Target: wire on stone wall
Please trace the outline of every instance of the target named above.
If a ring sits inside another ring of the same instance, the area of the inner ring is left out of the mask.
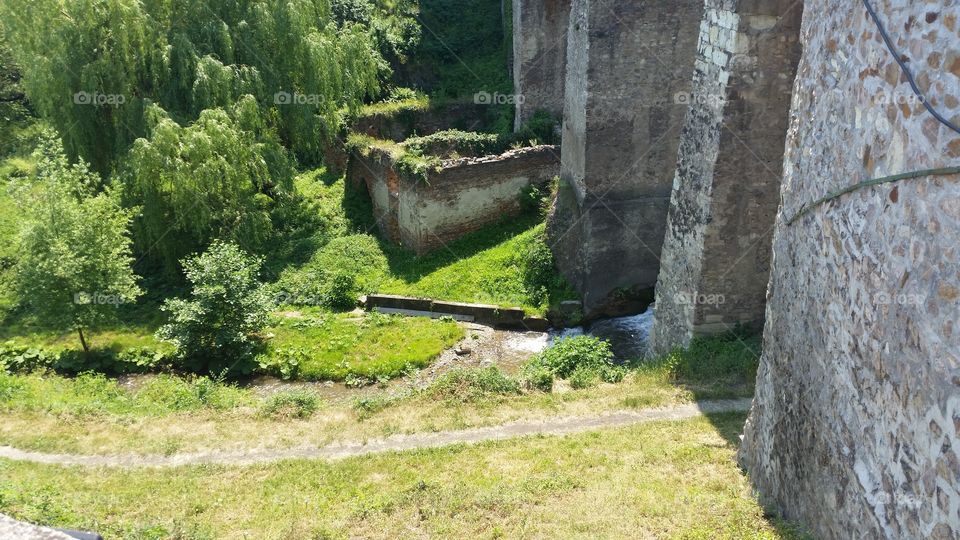
[[[866,187],[875,186],[907,179],[934,176],[960,174],[960,167],[945,167],[947,168],[928,169],[898,174],[864,181],[833,192],[811,203],[805,205],[791,218],[786,223],[791,225],[814,208],[839,197]],[[960,128],[945,118],[929,104],[927,99],[919,88],[912,73],[906,65],[874,9],[868,0],[862,1],[872,19],[876,25],[889,51],[906,77],[913,91],[917,95],[928,112],[939,121],[955,132],[960,133]]]
[[[837,191],[832,192],[825,196],[802,207],[800,211],[786,222],[788,226],[794,224],[793,223],[816,207],[844,195],[866,187],[875,186],[902,180],[922,177],[960,174],[960,166],[921,170],[898,174],[869,180],[852,185]]]
[[[915,94],[920,98],[921,102],[930,114],[942,123],[954,131],[960,134],[960,128],[944,117],[936,110],[932,107],[918,86],[912,73],[906,65],[893,43],[889,35],[872,6],[868,0],[863,0],[864,5],[877,27],[888,49],[903,72]]]

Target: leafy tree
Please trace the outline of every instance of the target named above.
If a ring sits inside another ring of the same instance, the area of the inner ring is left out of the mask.
[[[155,106],[150,110],[150,138],[136,140],[121,171],[123,201],[129,206],[142,205],[142,211],[135,221],[134,233],[140,250],[164,264],[170,273],[177,270],[179,260],[188,254],[200,251],[215,238],[229,239],[252,249],[260,247],[273,231],[269,212],[275,201],[292,191],[293,168],[275,134],[262,123],[254,98],[244,97],[228,112],[218,108],[205,110],[197,121],[188,127],[182,127]]]
[[[365,97],[378,93],[379,79],[388,72],[367,23],[344,20],[337,25],[328,0],[10,0],[0,3],[0,21],[17,60],[23,66],[26,93],[42,115],[54,123],[64,137],[70,156],[82,156],[102,172],[109,172],[111,164],[138,138],[147,135],[147,110],[155,103],[184,124],[199,117],[203,110],[216,107],[229,108],[244,95],[254,95],[266,119],[289,147],[306,160],[319,160],[324,141],[337,131],[343,110],[357,108]],[[383,32],[391,36],[406,35],[393,25]]]
[[[217,241],[203,254],[185,259],[182,264],[192,287],[190,299],[168,299],[162,309],[170,314],[170,322],[158,330],[156,337],[174,344],[181,360],[188,369],[200,372],[223,373],[250,373],[254,366],[254,354],[257,344],[256,334],[265,326],[271,304],[269,296],[257,277],[263,261],[246,254],[234,244]]]
[[[127,232],[134,212],[122,209],[116,196],[108,192],[94,193],[100,178],[88,170],[85,163],[69,165],[61,144],[54,134],[46,132],[34,156],[38,161],[36,178],[19,185],[16,193],[24,218],[19,240],[20,254],[17,277],[19,297],[47,323],[53,326],[76,330],[85,353],[89,356],[89,345],[83,331],[114,317],[120,304],[134,301],[141,293],[132,270],[131,240]]]

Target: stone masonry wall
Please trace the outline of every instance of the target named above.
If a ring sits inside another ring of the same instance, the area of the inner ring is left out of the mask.
[[[611,2],[598,0],[574,0],[570,15],[562,149],[561,190],[550,220],[549,234],[559,268],[584,299],[585,315],[616,314],[623,299],[649,294],[656,283],[680,133],[687,104],[674,102],[677,93],[689,93],[704,0],[664,0]]]
[[[457,238],[520,212],[520,196],[523,189],[531,185],[545,186],[559,174],[558,149],[552,145],[512,150],[500,155],[444,161],[442,170],[428,173],[426,180],[396,173],[388,155],[374,150],[367,156],[353,155],[352,181],[365,184],[371,197],[375,217],[382,234],[390,240],[420,254],[442,247]]]
[[[690,103],[681,139],[656,297],[656,315],[652,335],[654,351],[663,352],[688,345],[694,335],[727,331],[740,324],[760,329],[763,322],[773,226],[778,203],[791,91],[800,54],[799,36],[803,5],[791,0],[766,1],[708,0],[701,28]]]
[[[764,344],[755,397],[740,456],[762,498],[790,518],[802,521],[818,538],[960,538],[960,232],[960,176],[930,176],[862,189],[815,208],[791,225],[788,221],[806,204],[830,192],[867,179],[960,163],[960,136],[935,120],[916,99],[861,2],[846,0],[807,0],[802,32],[803,53],[793,97],[791,124],[787,139],[781,209],[776,222]],[[960,1],[871,0],[931,104],[955,123],[960,123]]]
[[[545,110],[560,118],[563,114],[567,33],[571,0],[513,0],[514,88],[516,94],[523,96],[516,105],[515,127],[518,128],[538,110]]]

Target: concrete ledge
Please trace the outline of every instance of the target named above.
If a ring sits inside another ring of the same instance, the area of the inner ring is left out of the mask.
[[[471,321],[500,327],[545,330],[548,324],[545,319],[534,317],[527,317],[522,308],[505,308],[493,305],[463,303],[393,295],[372,294],[359,299],[366,310],[374,310],[386,313],[396,313],[414,316],[427,316],[432,317],[449,316],[462,321]]]

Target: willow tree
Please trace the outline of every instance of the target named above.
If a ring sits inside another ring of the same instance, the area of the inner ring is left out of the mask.
[[[293,169],[273,131],[262,122],[254,97],[241,98],[230,110],[206,109],[191,126],[182,127],[155,105],[149,111],[150,137],[136,140],[121,169],[123,199],[128,206],[140,205],[141,211],[134,224],[135,236],[170,270],[176,270],[178,261],[187,255],[201,250],[214,239],[229,239],[253,250],[260,248],[273,232],[269,213],[274,202],[292,189]]]
[[[91,161],[100,172],[108,172],[113,161],[138,138],[146,135],[145,113],[150,104],[157,104],[183,123],[193,121],[206,109],[231,106],[244,95],[253,95],[288,147],[305,159],[317,159],[322,141],[336,131],[340,111],[357,107],[365,97],[377,93],[384,63],[368,25],[354,23],[337,25],[327,0],[43,0],[5,0],[0,5],[2,27],[24,72],[27,93],[40,112],[57,126],[71,153]],[[291,96],[289,100],[277,99],[278,94]]]

